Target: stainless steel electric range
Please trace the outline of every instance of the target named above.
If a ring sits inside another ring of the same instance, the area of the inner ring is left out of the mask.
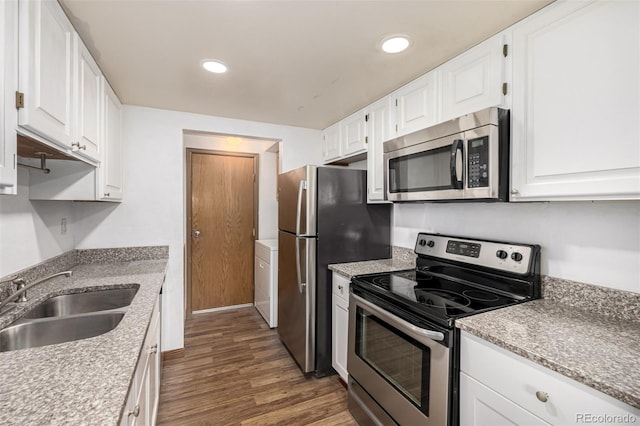
[[[539,298],[540,294],[540,247],[536,245],[488,241],[426,233],[419,233],[415,248],[417,257],[415,270],[357,276],[353,278],[350,291],[348,360],[349,386],[349,409],[360,424],[441,425],[458,425],[459,332],[455,327],[456,319]]]

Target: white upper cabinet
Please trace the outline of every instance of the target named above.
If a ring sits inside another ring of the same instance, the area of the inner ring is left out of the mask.
[[[368,139],[367,154],[367,171],[368,201],[371,202],[385,201],[384,180],[383,142],[391,138],[392,114],[392,97],[388,96],[372,104],[367,108],[366,121],[366,134]]]
[[[72,87],[74,83],[73,49],[74,29],[57,2],[53,0],[31,1],[19,1],[20,13],[19,44],[19,89],[24,95],[24,108],[19,109],[19,125],[30,131],[66,148],[72,149],[73,137],[73,94]]]
[[[341,157],[342,154],[341,149],[341,121],[324,130],[322,133],[322,158],[324,163],[330,162]]]
[[[16,138],[17,116],[15,108],[15,92],[17,88],[17,24],[18,14],[17,3],[10,1],[5,1],[0,4],[0,57],[2,61],[0,65],[0,194],[15,194],[17,182],[16,159]]]
[[[118,201],[122,200],[123,190],[123,173],[122,154],[121,111],[122,107],[117,97],[105,79],[101,85],[104,89],[104,122],[103,129],[104,151],[104,160],[100,166],[100,172],[97,198],[107,201]]]
[[[511,199],[515,201],[554,200],[639,199],[640,192],[640,1],[598,1],[594,2],[563,2],[554,4],[513,28],[513,79]]]
[[[397,90],[393,95],[395,100],[395,105],[396,109],[395,118],[396,123],[394,136],[402,136],[435,124],[439,121],[438,112],[438,100],[436,87],[439,70],[435,70],[424,75]]]
[[[100,149],[102,110],[102,74],[96,63],[78,35],[74,36],[74,53],[76,69],[74,75],[76,79],[76,99],[74,103],[75,112],[76,132],[74,136],[73,149],[82,154],[94,160],[100,160]]]
[[[365,130],[365,110],[361,110],[344,119],[341,122],[341,129],[342,133],[341,142],[342,146],[341,155],[345,157],[368,151]]]
[[[505,66],[508,50],[506,38],[506,34],[499,34],[456,57],[441,66],[442,110],[441,121],[448,120],[492,106],[506,106],[506,95],[509,86],[502,86],[506,84],[505,73]]]

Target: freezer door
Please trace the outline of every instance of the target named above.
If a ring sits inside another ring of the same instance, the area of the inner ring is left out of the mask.
[[[316,236],[316,166],[305,166],[282,174],[278,175],[278,226],[280,230],[287,231],[297,235]]]
[[[297,237],[293,234],[280,231],[278,241],[279,253],[278,276],[278,332],[281,340],[305,373],[315,371],[315,270],[316,242],[315,238]]]

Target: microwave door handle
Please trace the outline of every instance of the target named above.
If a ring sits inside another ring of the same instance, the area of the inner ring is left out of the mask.
[[[463,152],[464,144],[463,140],[455,139],[451,147],[450,169],[451,177],[451,182],[452,188],[457,189],[463,189],[463,174],[464,154]]]

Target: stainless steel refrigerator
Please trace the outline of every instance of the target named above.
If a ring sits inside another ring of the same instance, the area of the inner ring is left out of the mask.
[[[390,216],[391,206],[387,204],[367,204],[366,171],[340,167],[305,166],[279,175],[278,182],[279,207],[278,218],[279,223],[278,302],[278,331],[280,338],[304,373],[315,371],[317,376],[332,374],[331,357],[332,329],[331,324],[331,271],[327,269],[328,264],[388,258],[391,254],[390,237]]]

